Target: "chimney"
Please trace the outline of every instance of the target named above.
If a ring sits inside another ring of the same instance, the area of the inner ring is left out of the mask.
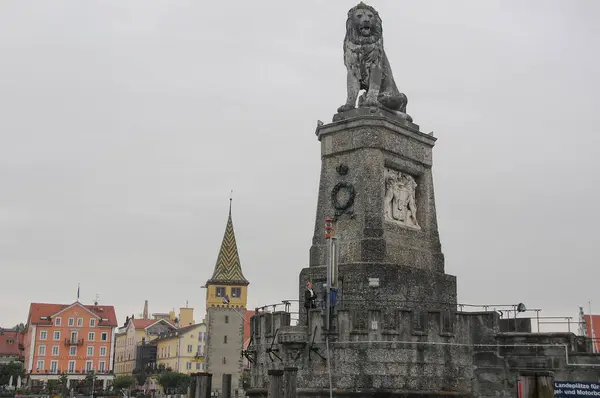
[[[148,300],[145,300],[143,314],[143,319],[146,320],[148,319]]]
[[[194,324],[193,313],[193,308],[189,308],[187,307],[185,308],[180,308],[180,312],[179,321],[180,327],[184,327],[189,326]]]

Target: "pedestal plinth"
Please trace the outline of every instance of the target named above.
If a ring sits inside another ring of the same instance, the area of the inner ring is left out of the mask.
[[[314,280],[316,289],[320,289],[320,279],[324,278],[327,250],[324,235],[324,219],[332,216],[335,221],[335,232],[340,248],[340,274],[343,286],[343,298],[347,304],[372,299],[390,300],[408,303],[437,303],[444,306],[456,302],[456,277],[444,274],[444,259],[438,233],[432,172],[432,149],[437,138],[420,132],[418,126],[381,109],[358,108],[335,116],[333,122],[319,127],[316,134],[321,143],[322,164],[314,234],[310,254],[310,267],[301,271],[300,292],[307,280]]]

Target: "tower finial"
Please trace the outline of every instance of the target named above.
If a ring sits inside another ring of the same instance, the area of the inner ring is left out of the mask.
[[[230,190],[230,199],[229,197],[230,202],[229,211],[229,215],[231,215],[232,202],[233,196],[233,190]]]

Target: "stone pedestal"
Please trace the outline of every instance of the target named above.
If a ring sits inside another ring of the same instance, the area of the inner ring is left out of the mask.
[[[433,136],[419,132],[418,126],[381,109],[358,108],[335,116],[334,122],[319,127],[316,134],[321,143],[322,164],[314,234],[310,254],[310,267],[303,270],[300,279],[300,299],[307,280],[313,280],[318,291],[324,281],[327,250],[324,234],[324,222],[327,217],[334,218],[335,233],[340,247],[341,298],[347,304],[369,300],[403,302],[412,307],[411,303],[456,304],[456,282],[454,277],[444,273],[444,261],[438,231],[432,173],[432,149],[436,140]]]

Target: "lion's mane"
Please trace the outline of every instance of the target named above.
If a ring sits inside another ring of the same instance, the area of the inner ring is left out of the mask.
[[[345,42],[348,41],[358,45],[369,44],[373,44],[379,41],[382,41],[382,21],[377,11],[372,7],[361,2],[361,3],[349,10],[346,25],[346,31]],[[360,9],[370,11],[376,20],[376,22],[372,28],[372,34],[367,37],[362,36],[358,30],[358,28],[354,23],[354,17],[357,10]],[[380,46],[383,46],[382,42]]]

